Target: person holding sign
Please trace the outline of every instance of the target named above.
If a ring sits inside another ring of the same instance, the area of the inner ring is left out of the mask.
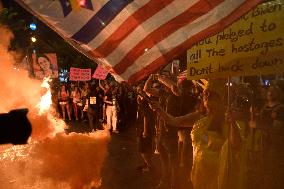
[[[97,90],[95,85],[92,85],[90,89],[91,90],[88,90],[87,96],[88,108],[87,113],[89,122],[89,126],[91,130],[96,131],[98,128],[99,130],[99,119],[100,109],[102,102],[102,96]]]
[[[169,126],[178,127],[192,127],[191,135],[193,150],[193,162],[191,174],[191,179],[194,189],[219,189],[234,188],[231,186],[227,186],[228,182],[227,181],[228,177],[226,170],[227,160],[226,158],[228,153],[226,153],[229,145],[236,149],[240,147],[240,137],[237,128],[236,118],[229,112],[225,120],[225,107],[222,100],[224,95],[221,88],[224,85],[218,84],[209,84],[203,92],[203,106],[200,107],[198,111],[179,117],[174,117],[163,110],[157,102],[152,102],[151,106],[160,117],[165,120]]]

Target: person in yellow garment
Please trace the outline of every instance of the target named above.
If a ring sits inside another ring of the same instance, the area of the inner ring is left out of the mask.
[[[194,189],[223,189],[227,188],[227,176],[226,168],[227,162],[221,162],[221,160],[225,161],[229,160],[225,157],[220,157],[228,155],[222,151],[229,142],[234,149],[240,146],[240,136],[232,114],[227,115],[228,121],[225,118],[225,107],[221,87],[217,87],[213,82],[208,84],[203,93],[203,105],[199,111],[179,117],[174,117],[166,113],[157,102],[152,102],[151,106],[157,113],[164,120],[170,125],[176,127],[192,127],[191,138],[192,138],[193,154],[193,163],[191,175],[191,179]],[[219,83],[218,85],[225,86]],[[224,165],[226,166],[219,166]]]

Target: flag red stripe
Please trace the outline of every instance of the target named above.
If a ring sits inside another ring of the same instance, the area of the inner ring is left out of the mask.
[[[158,70],[161,66],[165,64],[174,57],[183,52],[183,50],[186,50],[193,46],[194,44],[200,40],[213,35],[227,27],[229,25],[244,14],[248,12],[251,8],[255,6],[262,1],[260,0],[254,0],[250,1],[245,1],[240,7],[236,9],[229,15],[222,19],[217,23],[200,32],[187,40],[167,53],[163,54],[164,55],[160,57],[144,68],[129,77],[128,82],[130,83],[134,83],[142,79],[148,75],[150,73],[152,73]]]
[[[139,9],[124,21],[113,34],[106,39],[103,43],[94,50],[91,51],[92,54],[97,57],[105,57],[112,53],[119,44],[133,31],[140,25],[145,21],[154,15],[165,7],[169,4],[173,2],[173,0],[152,0]]]
[[[201,0],[181,14],[171,20],[165,24],[158,28],[146,37],[127,53],[127,54],[118,64],[114,66],[114,69],[117,74],[121,74],[130,66],[134,63],[136,59],[145,53],[146,48],[150,49],[151,48],[171,34],[177,30],[189,24],[201,16],[207,13],[213,9],[218,5],[224,1],[225,0],[213,0],[209,2],[210,1],[205,0]]]

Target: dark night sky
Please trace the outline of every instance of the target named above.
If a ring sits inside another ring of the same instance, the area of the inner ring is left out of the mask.
[[[37,26],[36,34],[42,37],[49,39],[62,40],[62,38],[56,33],[43,23],[27,11],[19,5],[13,0],[2,0],[3,4],[4,7],[8,8],[12,8],[17,12],[18,12],[17,18],[20,19],[22,19],[26,21],[27,27],[28,27],[30,23],[34,22],[38,25]]]
[[[79,66],[83,68],[91,67],[92,68],[96,67],[96,63],[85,56],[75,49],[70,45],[59,35],[38,19],[23,8],[13,0],[2,0],[3,6],[6,8],[13,8],[18,14],[16,19],[24,19],[28,28],[30,23],[34,22],[37,24],[37,28],[35,32],[32,32],[29,28],[25,33],[15,34],[18,41],[21,47],[25,48],[30,45],[31,41],[30,40],[31,35],[35,35],[38,40],[36,43],[38,52],[44,53],[48,52],[52,52],[56,51],[59,58],[64,61],[61,61],[63,67],[67,67],[72,66],[78,67]],[[74,65],[70,65],[70,63],[75,58],[82,60],[78,66],[78,61]],[[60,44],[60,46],[56,45],[54,44]]]
[[[13,0],[1,0],[3,4],[4,7],[9,8],[13,8],[19,12],[19,13],[21,16],[21,17],[32,20],[32,15],[30,14],[26,11]]]

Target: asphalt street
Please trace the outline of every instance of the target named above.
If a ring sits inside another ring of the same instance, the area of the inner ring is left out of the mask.
[[[159,182],[161,172],[160,167],[160,159],[159,155],[153,155],[152,163],[153,162],[151,170],[147,172],[143,172],[136,169],[138,166],[142,165],[142,161],[139,156],[137,152],[137,141],[135,129],[135,124],[128,124],[130,125],[117,134],[111,132],[111,140],[108,145],[108,154],[105,161],[102,171],[102,183],[100,189],[153,189]],[[78,122],[72,122],[71,125],[70,131],[80,132],[84,132],[89,131],[87,121],[82,121]],[[181,171],[179,171],[179,175],[177,176],[179,185],[178,189],[192,189],[187,182],[188,176]],[[186,167],[184,171],[188,170]]]
[[[143,172],[140,170],[136,170],[137,166],[142,165],[142,160],[140,160],[137,151],[137,145],[136,138],[135,127],[136,126],[132,125],[117,134],[111,133],[111,140],[108,146],[108,155],[105,161],[104,166],[102,172],[102,186],[98,189],[150,189],[157,184],[160,173],[159,157],[157,155],[153,157],[153,168],[148,172]],[[88,121],[81,121],[79,122],[72,122],[67,124],[71,125],[69,132],[88,132]]]

